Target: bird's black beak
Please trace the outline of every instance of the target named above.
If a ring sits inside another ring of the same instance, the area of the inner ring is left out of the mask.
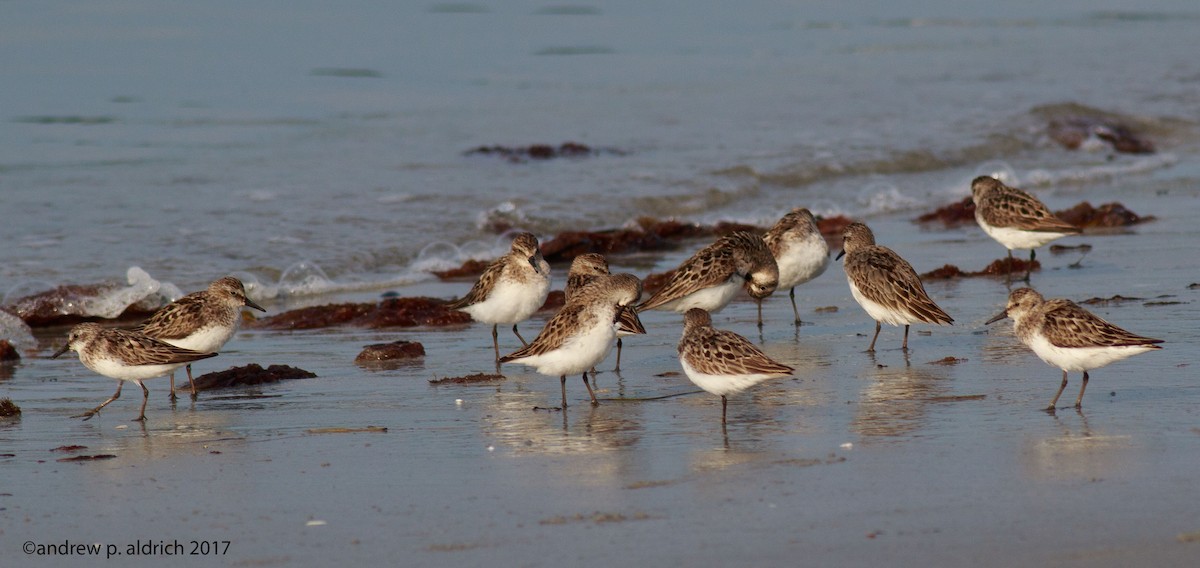
[[[996,322],[1008,317],[1007,310],[1002,311],[985,322],[985,325],[989,325]]]
[[[845,255],[845,251],[844,249],[838,253],[835,258],[835,260],[839,260]]]
[[[264,312],[266,312],[265,308],[264,308],[252,300],[248,297],[245,297],[245,301],[244,306],[255,309]]]
[[[57,358],[70,349],[70,344],[69,342],[65,344],[50,357],[52,359]]]

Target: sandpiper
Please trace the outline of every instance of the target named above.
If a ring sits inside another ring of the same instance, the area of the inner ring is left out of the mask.
[[[872,231],[863,223],[856,222],[848,225],[844,230],[844,246],[837,258],[846,257],[843,265],[853,297],[876,322],[875,333],[867,351],[872,353],[881,328],[881,323],[905,327],[902,349],[906,351],[910,324],[920,322],[935,324],[952,324],[953,319],[930,299],[924,289],[921,280],[911,265],[891,249],[876,244]]]
[[[69,332],[67,343],[50,357],[57,358],[69,349],[77,352],[80,360],[87,368],[102,375],[120,381],[114,395],[92,410],[72,417],[89,419],[110,403],[119,398],[124,381],[131,381],[143,389],[143,401],[136,421],[144,421],[149,391],[141,381],[166,374],[181,366],[197,360],[213,357],[218,353],[202,353],[174,346],[133,331],[105,328],[95,323],[84,323],[76,326]]]
[[[1010,293],[1006,309],[985,323],[990,324],[1007,317],[1013,319],[1015,335],[1040,358],[1049,365],[1060,368],[1063,372],[1061,385],[1045,411],[1054,412],[1057,401],[1067,385],[1069,371],[1083,371],[1083,376],[1080,391],[1074,406],[1079,410],[1089,379],[1088,371],[1147,351],[1161,349],[1157,344],[1164,341],[1133,334],[1106,321],[1067,299],[1046,299],[1032,288],[1019,288]]]
[[[1008,186],[991,176],[978,176],[971,183],[972,197],[975,207],[975,218],[980,227],[990,236],[1008,249],[1009,266],[1012,266],[1012,249],[1030,249],[1030,259],[1024,279],[1028,283],[1037,248],[1062,237],[1080,233],[1081,229],[1058,218],[1037,198],[1022,190]]]
[[[497,325],[502,324],[512,324],[514,333],[523,344],[528,345],[518,330],[518,324],[528,319],[545,303],[549,291],[551,279],[549,264],[543,259],[537,238],[532,233],[519,233],[513,240],[510,252],[491,263],[466,295],[460,299],[450,303],[447,307],[468,313],[477,321],[493,324],[492,334],[497,367],[500,363]]]
[[[825,271],[829,263],[829,245],[820,232],[813,214],[807,208],[796,208],[781,218],[763,237],[765,242],[772,253],[778,266],[779,276],[778,289],[787,288],[793,309],[795,326],[802,325],[795,300],[795,287],[819,276]],[[759,312],[759,324],[762,322],[760,301]]]
[[[247,307],[266,312],[263,308],[248,297],[242,282],[233,276],[226,276],[211,283],[206,290],[191,293],[160,309],[135,330],[160,341],[189,350],[204,353],[214,352],[222,348],[232,337],[240,326],[242,308]],[[192,398],[196,398],[197,393],[189,362],[186,367]],[[173,369],[170,373],[170,398],[176,399]]]
[[[683,313],[692,308],[700,308],[711,313],[721,311],[743,286],[752,298],[760,300],[770,295],[778,287],[779,271],[774,257],[761,236],[743,231],[738,231],[722,238],[697,252],[676,269],[667,283],[648,299],[637,306],[638,312],[652,309],[669,310]]]
[[[744,390],[767,379],[783,377],[792,373],[794,369],[772,359],[743,337],[731,331],[713,329],[710,314],[702,309],[692,308],[685,313],[683,334],[677,348],[681,365],[688,378],[703,390],[721,397],[722,409],[722,424],[726,421],[727,396]]]
[[[574,292],[566,303],[546,325],[532,343],[515,352],[500,358],[500,363],[513,362],[535,367],[539,373],[560,377],[562,392],[562,408],[567,408],[565,387],[567,375],[580,373],[594,405],[598,402],[588,380],[587,371],[605,358],[612,348],[622,312],[632,312],[641,290],[641,281],[630,273],[597,277]],[[636,311],[632,318],[637,321]]]
[[[578,256],[573,260],[568,273],[567,283],[564,289],[564,301],[570,301],[571,296],[581,287],[601,276],[609,275],[609,266],[604,256],[596,253],[587,253]],[[619,316],[616,345],[616,362],[614,371],[620,371],[620,366],[623,336],[646,333],[634,310],[622,310]],[[591,372],[595,375],[594,367]]]

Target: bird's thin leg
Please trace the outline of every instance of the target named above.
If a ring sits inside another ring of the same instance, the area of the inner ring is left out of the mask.
[[[726,422],[727,406],[727,400],[726,395],[721,395],[722,409],[722,422],[723,426]]]
[[[587,372],[585,371],[582,375],[582,379],[589,393],[591,400],[591,404],[596,407],[599,404],[596,398],[593,390],[588,380]]]
[[[518,325],[514,323],[513,328],[514,333],[522,343],[524,347],[528,347],[528,344],[521,335],[518,330]]]
[[[196,388],[191,370],[191,365],[190,363],[186,366],[186,370],[191,388],[191,396],[192,400],[196,400],[198,397],[197,389]]]
[[[1036,254],[1036,250],[1032,249],[1030,251],[1030,259],[1026,271],[1024,279],[1026,283],[1030,282],[1031,272]]]
[[[169,376],[170,384],[170,398],[171,402],[175,402],[177,400],[177,396],[175,391],[174,378],[174,371],[171,371]]]
[[[1081,387],[1079,394],[1075,403],[1075,408],[1080,410],[1081,406],[1081,402],[1089,380],[1089,375],[1087,371],[1084,371],[1083,376]]]
[[[1068,383],[1068,373],[1064,369],[1062,381],[1058,390],[1049,405],[1045,410],[1049,412],[1053,412],[1055,410],[1057,401],[1061,395]]]
[[[1011,285],[1012,279],[1012,273],[1014,269],[1014,260],[1011,249],[1008,249],[1008,255],[1007,270],[1005,271],[1006,275],[1006,283]]]
[[[497,365],[497,369],[499,369],[499,358],[498,337],[497,324],[494,324],[493,327],[492,334],[494,346],[495,360]]]
[[[904,338],[902,344],[902,351],[908,352],[907,341],[908,343],[909,330],[910,326],[905,324]]]
[[[566,378],[565,374],[560,376],[560,381],[562,393],[562,398],[561,405],[563,409],[566,409],[568,405],[567,404],[566,393],[565,388]]]
[[[868,348],[867,352],[874,352],[875,350],[874,348],[876,341],[881,329],[881,324],[877,321],[876,323],[874,336]]]
[[[794,321],[796,326],[801,326],[801,321],[795,299],[794,286],[790,291],[789,295],[793,309],[794,315]]]
[[[95,408],[87,412],[77,415],[71,417],[74,418],[82,418],[86,421],[99,412],[103,408],[115,400],[119,399],[123,385],[123,381],[119,381],[117,390],[111,397]]]
[[[622,339],[618,337],[616,345],[617,350],[616,361],[616,365],[613,371],[620,372],[620,364],[622,348]]]
[[[144,421],[146,420],[144,412],[147,405],[149,392],[146,386],[140,381],[134,381],[143,389],[143,401],[139,412],[139,416],[132,421]]]

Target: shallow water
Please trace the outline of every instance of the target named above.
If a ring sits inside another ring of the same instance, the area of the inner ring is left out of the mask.
[[[1200,15],[1190,3],[1159,2],[1133,13],[1087,2],[970,8],[951,3],[776,5],[671,12],[631,3],[580,6],[356,3],[338,9],[265,3],[166,7],[130,1],[119,5],[16,3],[0,19],[4,84],[0,168],[6,261],[0,268],[0,291],[122,279],[131,265],[187,292],[231,271],[252,278],[271,313],[299,304],[374,299],[383,290],[448,297],[464,294],[470,283],[435,283],[418,268],[497,254],[506,241],[483,226],[503,217],[546,237],[565,228],[614,227],[643,214],[769,222],[796,204],[859,216],[921,272],[949,263],[977,270],[1004,251],[974,226],[948,231],[910,223],[917,212],[963,196],[976,173],[1007,172],[1056,209],[1117,200],[1157,221],[1113,234],[1090,234],[1061,242],[1093,244],[1088,254],[1041,252],[1033,284],[1047,296],[1145,298],[1091,309],[1132,331],[1168,340],[1163,349],[1095,371],[1081,412],[1042,413],[1061,376],[1012,338],[1009,324],[981,325],[1002,307],[1008,288],[992,278],[926,283],[930,293],[957,321],[951,328],[914,327],[908,359],[898,349],[901,331],[886,327],[874,358],[862,352],[873,326],[850,297],[839,265],[796,292],[807,325],[795,330],[784,295],[767,300],[767,325],[759,337],[753,304],[742,300],[715,317],[715,324],[750,337],[798,372],[730,399],[728,428],[719,427],[719,399],[697,391],[677,372],[678,315],[645,313],[648,335],[627,339],[620,376],[601,364],[599,406],[591,409],[577,377],[568,382],[568,412],[531,410],[558,404],[558,381],[515,366],[496,385],[430,386],[428,379],[490,371],[491,343],[486,325],[440,330],[244,331],[198,373],[251,363],[295,365],[319,378],[215,393],[169,405],[163,380],[152,381],[146,428],[130,421],[138,403],[134,388],[90,422],[68,418],[110,396],[115,386],[70,358],[47,359],[63,330],[38,331],[38,347],[16,367],[0,367],[0,393],[24,408],[20,421],[0,423],[0,553],[20,565],[95,563],[90,558],[36,558],[16,551],[24,543],[230,540],[225,555],[188,560],[220,565],[445,564],[780,564],[802,558],[835,565],[1191,565],[1196,557],[1197,502],[1200,391],[1189,368],[1197,350],[1193,219],[1200,214],[1195,38]],[[1144,124],[1162,151],[1148,157],[1062,150],[1041,131],[1047,118],[1079,111],[1079,104]],[[568,139],[628,154],[514,165],[462,152],[482,144],[558,143]],[[424,361],[392,368],[355,366],[361,346],[399,339],[424,343]],[[670,268],[703,242],[666,254],[610,259],[615,269],[643,273]],[[65,444],[114,459],[58,463]],[[387,432],[319,433],[323,428],[387,427]],[[527,337],[545,318],[522,325]],[[1062,397],[1073,401],[1077,375]],[[162,563],[158,553],[133,564]]]
[[[224,564],[320,565],[341,561],[376,563],[403,556],[406,564],[608,565],[615,562],[782,563],[802,554],[823,564],[862,565],[897,561],[931,564],[1189,565],[1197,546],[1175,540],[1199,529],[1195,513],[1199,389],[1189,368],[1196,342],[1193,270],[1179,261],[1197,231],[1178,212],[1195,204],[1195,190],[1149,197],[1142,209],[1161,218],[1126,234],[1078,237],[1094,247],[1075,270],[1078,254],[1042,255],[1046,268],[1032,280],[1042,292],[1081,299],[1115,294],[1183,303],[1147,307],[1144,300],[1092,308],[1131,330],[1168,339],[1164,349],[1095,371],[1082,411],[1041,412],[1060,376],[1017,343],[1007,324],[981,325],[1001,308],[1007,287],[993,278],[929,283],[928,290],[957,321],[951,328],[915,327],[908,358],[897,349],[901,331],[885,327],[876,356],[863,353],[872,325],[850,297],[838,265],[797,293],[807,325],[795,330],[785,298],[768,299],[766,328],[759,338],[750,301],[737,302],[716,317],[716,324],[761,342],[770,354],[797,367],[795,378],[771,382],[731,399],[729,425],[720,428],[718,399],[690,388],[673,358],[678,316],[653,312],[644,315],[649,335],[627,338],[622,374],[611,373],[611,357],[596,381],[603,404],[592,409],[577,378],[569,380],[567,413],[532,410],[557,404],[557,380],[507,366],[505,381],[486,385],[430,386],[427,379],[489,370],[491,345],[485,325],[449,330],[273,332],[243,331],[209,367],[259,362],[293,364],[317,372],[319,378],[217,393],[171,407],[155,381],[145,429],[131,422],[137,400],[120,399],[88,423],[67,418],[107,397],[113,387],[72,360],[27,359],[2,386],[26,410],[21,421],[0,428],[5,480],[3,542],[12,551],[21,541],[127,543],[140,539],[231,540]],[[976,229],[919,232],[905,217],[878,217],[875,232],[923,270],[940,264],[947,243],[967,259],[999,256],[999,247]],[[424,361],[383,370],[350,364],[362,345],[402,338],[420,340],[428,350]],[[78,454],[115,454],[105,462],[59,463],[64,443],[88,446]],[[310,429],[386,427],[388,432],[312,433]],[[1063,399],[1072,400],[1079,381],[1075,375]],[[1146,179],[1147,186],[1171,185],[1171,179]],[[510,350],[517,341],[508,333],[500,338]]]
[[[120,280],[131,265],[184,290],[198,289],[221,273],[239,272],[263,283],[257,298],[342,291],[368,284],[379,290],[426,277],[420,252],[436,241],[467,247],[441,260],[455,264],[465,256],[487,257],[504,248],[487,228],[501,221],[547,237],[566,228],[619,226],[641,215],[773,222],[782,211],[803,203],[818,212],[863,215],[918,209],[965,194],[971,176],[1009,166],[1020,181],[1052,191],[1102,178],[1160,169],[1197,154],[1198,69],[1192,40],[1200,14],[1190,2],[1155,2],[1134,12],[1091,2],[967,7],[951,2],[908,2],[888,6],[759,4],[687,10],[623,3],[566,10],[542,3],[394,5],[367,1],[331,8],[291,3],[221,4],[178,8],[134,1],[109,6],[86,3],[20,3],[7,7],[0,52],[5,84],[0,170],[6,217],[0,240],[10,244],[0,275],[2,292],[25,284]],[[1164,152],[1150,157],[1064,151],[1045,136],[1048,120],[1106,111],[1156,139]],[[556,144],[569,140],[623,152],[586,159],[519,164],[463,153],[480,145]],[[283,275],[306,260],[329,280]]]

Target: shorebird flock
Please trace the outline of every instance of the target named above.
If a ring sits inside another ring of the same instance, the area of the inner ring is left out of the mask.
[[[711,314],[721,311],[743,290],[758,303],[758,326],[762,329],[762,300],[778,290],[788,288],[796,326],[801,324],[794,289],[823,274],[831,260],[829,247],[809,209],[797,208],[786,214],[764,235],[741,231],[720,238],[680,263],[663,286],[642,302],[642,280],[629,273],[610,274],[607,260],[600,254],[581,254],[571,265],[564,294],[566,302],[530,343],[517,331],[546,301],[552,280],[535,235],[521,232],[513,241],[510,252],[490,264],[465,296],[447,305],[491,326],[496,369],[506,362],[530,366],[542,374],[560,377],[562,410],[568,407],[567,376],[580,375],[593,405],[599,404],[588,377],[617,345],[619,370],[621,337],[647,333],[637,313],[650,309],[683,313],[682,335],[677,347],[681,370],[697,387],[722,399],[722,425],[726,420],[727,398],[768,379],[790,376],[794,368],[773,359],[740,334],[713,328]],[[144,420],[149,392],[142,381],[169,374],[174,400],[174,370],[186,365],[192,397],[197,397],[190,364],[213,356],[238,330],[242,308],[264,309],[247,297],[242,282],[231,276],[169,304],[133,330],[107,328],[91,322],[75,326],[53,358],[73,349],[88,369],[119,381],[116,393],[94,409],[77,416],[87,420],[119,397],[126,380],[142,387],[143,399],[137,420]],[[1012,318],[1016,337],[1049,365],[1063,370],[1061,385],[1045,410],[1053,412],[1072,372],[1084,372],[1075,408],[1080,409],[1091,370],[1159,347],[1160,341],[1123,330],[1066,299],[1046,299],[1030,287],[1011,290],[1005,310],[986,323]],[[901,349],[907,352],[911,324],[953,325],[954,320],[927,293],[915,269],[894,250],[878,244],[869,226],[855,221],[844,228],[841,259],[851,295],[876,325],[867,351],[873,353],[882,325],[905,326]],[[1080,233],[1080,229],[1054,216],[1035,196],[983,175],[970,183],[976,220],[984,232],[1008,249],[1029,249],[1031,265],[1037,248],[1061,237]],[[524,347],[501,357],[498,333],[498,325],[509,325]]]

